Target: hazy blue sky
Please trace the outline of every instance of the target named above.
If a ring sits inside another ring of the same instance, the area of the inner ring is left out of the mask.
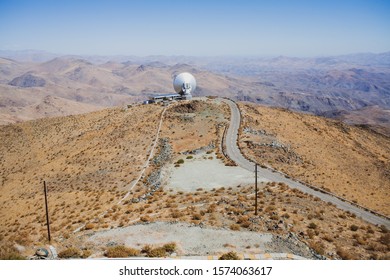
[[[247,0],[231,1],[185,1],[154,1],[150,0],[106,1],[38,1],[0,0],[0,49],[7,50],[34,49],[66,54],[135,55],[251,55],[263,56],[276,55],[304,56],[330,55],[363,52],[381,52],[390,51],[390,1],[368,0],[285,1],[274,0],[264,1]]]

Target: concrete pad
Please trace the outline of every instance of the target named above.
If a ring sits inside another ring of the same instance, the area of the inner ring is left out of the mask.
[[[202,188],[205,190],[222,187],[235,187],[242,184],[242,186],[255,183],[255,177],[254,173],[240,167],[226,166],[224,164],[221,160],[217,159],[214,153],[210,154],[202,153],[203,154],[193,155],[194,159],[187,159],[183,156],[185,163],[180,165],[180,167],[169,166],[166,174],[168,175],[166,188],[178,191],[194,192],[197,188]],[[258,182],[267,182],[269,181],[263,178],[258,178]],[[213,159],[208,159],[209,157],[213,157]]]
[[[242,252],[254,254],[259,253],[272,247],[273,235],[269,233],[262,233],[246,231],[234,231],[219,228],[194,226],[186,223],[175,223],[158,222],[149,224],[141,224],[98,232],[94,233],[87,237],[88,242],[92,242],[98,246],[104,246],[110,242],[115,242],[119,244],[124,244],[130,247],[139,248],[146,244],[155,245],[163,244],[171,242],[175,242],[178,247],[178,254],[183,255],[195,255],[204,256],[211,255],[216,256],[233,250],[238,252]],[[252,249],[246,249],[249,245]],[[228,248],[225,244],[229,244]]]

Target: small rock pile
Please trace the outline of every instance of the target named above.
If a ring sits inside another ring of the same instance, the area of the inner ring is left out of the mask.
[[[215,143],[213,142],[212,141],[209,145],[198,148],[190,151],[186,151],[181,154],[187,155],[190,154],[198,154],[209,151],[215,149]]]
[[[161,166],[168,162],[171,159],[172,155],[172,148],[170,144],[169,143],[169,139],[167,138],[162,138],[159,140],[160,152],[152,159],[152,163],[157,166]]]
[[[137,198],[132,198],[132,203],[137,203],[143,200],[147,199],[154,194],[154,192],[158,190],[161,186],[161,173],[162,168],[165,164],[171,160],[172,156],[172,148],[169,142],[169,138],[160,138],[159,141],[159,148],[160,146],[159,152],[152,160],[152,164],[158,168],[153,170],[146,179],[145,183],[148,189],[146,193]]]
[[[248,134],[258,135],[273,136],[273,135],[268,133],[264,130],[260,129],[261,130],[255,130],[249,127],[245,127],[243,130],[244,133],[250,133]]]

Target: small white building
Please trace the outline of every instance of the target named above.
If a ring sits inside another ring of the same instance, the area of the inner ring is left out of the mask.
[[[165,101],[181,100],[182,98],[183,97],[179,94],[160,94],[152,96],[149,99],[149,103],[159,103]]]

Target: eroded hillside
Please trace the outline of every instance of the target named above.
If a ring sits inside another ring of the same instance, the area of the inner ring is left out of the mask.
[[[389,156],[390,146],[390,138],[367,129],[347,125],[340,122],[305,114],[297,113],[282,109],[259,106],[247,103],[241,103],[240,108],[243,116],[242,129],[240,136],[240,146],[244,154],[262,164],[270,166],[304,182],[317,186],[369,208],[373,209],[386,215],[390,214],[389,198],[390,194],[390,160]]]
[[[49,211],[51,219],[52,243],[63,258],[119,256],[111,253],[124,245],[135,247],[125,249],[123,257],[129,252],[136,256],[160,257],[169,256],[173,251],[180,256],[201,256],[235,251],[241,254],[255,254],[277,252],[295,254],[306,258],[355,259],[388,259],[389,233],[385,227],[378,227],[319,199],[290,188],[283,183],[259,182],[258,215],[254,215],[254,197],[253,174],[246,174],[250,181],[212,187],[206,183],[213,180],[217,171],[233,182],[232,168],[236,170],[241,167],[216,168],[229,164],[220,149],[221,140],[229,119],[229,110],[226,104],[217,99],[204,99],[174,103],[166,108],[156,105],[135,106],[127,109],[117,108],[75,116],[43,119],[0,127],[1,200],[0,257],[9,256],[3,252],[10,248],[22,248],[21,254],[30,258],[38,247],[48,247],[42,181],[46,180],[49,190]],[[284,126],[279,126],[275,114],[281,119],[285,113],[294,127],[299,128],[303,119],[308,124],[323,125],[323,134],[337,134],[339,129],[356,129],[320,118],[241,103],[244,119],[244,128],[240,145],[249,156],[266,156],[275,161],[285,162],[279,167],[285,169],[302,161],[309,164],[302,151],[292,150],[294,144],[279,136]],[[220,232],[236,238],[237,242],[209,238],[207,250],[198,250],[205,244],[198,235],[190,238],[165,232],[164,238],[172,242],[170,251],[156,255],[154,250],[164,245],[159,237],[160,232],[148,229],[170,230],[172,222],[184,228],[191,228],[200,234],[205,231]],[[213,162],[198,183],[190,179],[191,168],[185,167],[205,165]],[[254,241],[248,245],[243,237],[247,232],[270,236],[271,242]],[[167,183],[171,179],[169,171],[184,174],[181,189]],[[133,233],[141,225],[146,231],[136,242],[123,232]],[[260,117],[268,117],[267,127],[260,128]],[[317,162],[310,158],[311,174],[315,174]],[[367,145],[379,140],[368,133]],[[156,135],[162,113],[163,119],[160,133]],[[157,138],[156,147],[148,160],[152,148]],[[328,152],[325,148],[319,145],[319,151]],[[258,146],[275,150],[259,150]],[[386,202],[386,196],[381,201]]]
[[[0,233],[2,237],[24,244],[44,237],[45,223],[43,188],[43,179],[47,183],[50,196],[49,204],[53,230],[64,235],[69,234],[81,224],[89,221],[114,205],[125,195],[132,181],[136,179],[151,149],[162,110],[159,106],[139,106],[128,109],[109,109],[83,115],[43,119],[14,125],[0,126],[0,164],[1,204]]]
[[[186,103],[170,108],[166,115],[163,128],[162,129],[162,137],[168,137],[173,147],[174,152],[182,152],[191,151],[208,145],[217,147],[217,142],[222,135],[224,126],[228,124],[230,113],[228,108],[225,103],[220,102],[216,103],[211,100],[205,101],[194,101],[190,103]]]

